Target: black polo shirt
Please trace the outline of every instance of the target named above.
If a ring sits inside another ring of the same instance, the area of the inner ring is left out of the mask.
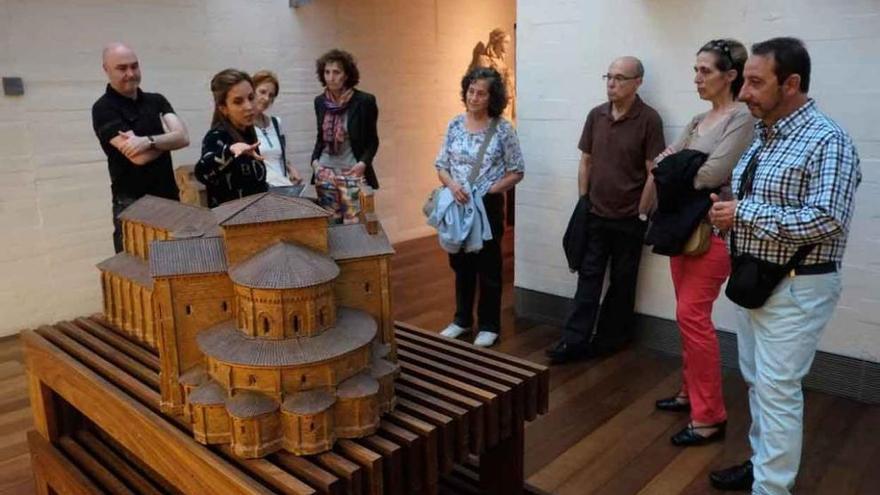
[[[165,133],[159,116],[175,112],[165,97],[157,93],[148,93],[138,90],[136,99],[132,99],[118,93],[108,84],[104,95],[99,98],[92,107],[93,128],[107,157],[113,197],[138,198],[147,194],[178,200],[179,194],[175,181],[170,151],[166,151],[153,161],[142,166],[135,165],[109,142],[121,132],[132,131],[139,136],[159,135]]]

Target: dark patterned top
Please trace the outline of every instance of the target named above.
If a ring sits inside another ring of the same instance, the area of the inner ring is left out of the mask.
[[[203,139],[201,160],[195,165],[195,177],[206,186],[208,206],[214,207],[231,200],[267,191],[268,187],[266,181],[266,168],[263,162],[248,154],[242,154],[235,158],[230,148],[237,141],[225,130],[219,127],[210,130]]]

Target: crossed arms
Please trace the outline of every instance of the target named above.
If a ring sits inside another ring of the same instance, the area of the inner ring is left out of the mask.
[[[160,117],[164,133],[152,136],[153,140],[152,147],[148,136],[139,136],[130,131],[119,131],[118,135],[111,139],[110,143],[133,163],[138,166],[144,165],[158,158],[162,153],[179,149],[189,145],[188,132],[182,120],[175,113],[164,113]]]

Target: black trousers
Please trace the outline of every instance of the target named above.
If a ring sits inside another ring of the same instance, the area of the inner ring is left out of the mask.
[[[122,223],[118,216],[139,198],[120,196],[114,196],[112,200],[113,226],[114,224],[113,239],[115,251],[117,253],[123,252],[124,248]]]
[[[586,226],[588,233],[585,252],[578,271],[578,283],[574,301],[574,308],[565,323],[562,337],[565,342],[577,345],[589,344],[595,352],[612,352],[623,347],[631,340],[633,332],[636,286],[646,224],[637,218],[611,219],[590,215]],[[600,300],[606,269],[610,263],[610,282],[600,309]]]
[[[492,240],[484,242],[483,247],[479,252],[466,253],[462,250],[458,253],[449,255],[449,263],[455,274],[456,309],[453,321],[459,326],[470,328],[474,322],[473,311],[476,294],[479,285],[479,300],[477,310],[478,330],[498,333],[500,330],[500,317],[502,282],[502,267],[501,240],[504,230],[504,194],[486,194],[483,199],[493,236]]]

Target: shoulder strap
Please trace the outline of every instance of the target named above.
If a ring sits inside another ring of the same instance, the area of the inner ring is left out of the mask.
[[[751,157],[740,178],[737,194],[737,199],[741,200],[751,193],[758,163],[758,157],[763,147],[759,147]]]
[[[473,166],[469,175],[468,181],[471,186],[477,177],[480,169],[488,146],[496,132],[498,124],[498,119],[496,118],[491,121],[484,139],[478,152],[477,160]]]
[[[283,175],[286,176],[288,175],[287,167],[286,154],[286,140],[285,136],[281,133],[279,121],[276,116],[271,116],[271,120],[280,144],[281,150],[281,166]]]
[[[737,200],[741,201],[746,196],[751,193],[753,183],[758,163],[758,157],[763,147],[759,147],[753,154],[740,177],[737,193]],[[730,251],[731,256],[735,256],[739,254],[737,249],[735,232],[732,228],[730,231]]]
[[[758,156],[763,148],[759,148],[752,156],[741,176],[737,193],[737,199],[741,200],[751,193],[758,163]],[[784,272],[788,272],[799,265],[806,257],[818,244],[811,244],[799,247],[793,256],[784,264]],[[732,228],[730,232],[731,238],[731,255],[735,256],[739,253],[736,244],[735,232]]]
[[[786,273],[790,271],[796,267],[800,265],[807,256],[818,244],[811,244],[799,247],[795,253],[784,266],[784,272]]]

